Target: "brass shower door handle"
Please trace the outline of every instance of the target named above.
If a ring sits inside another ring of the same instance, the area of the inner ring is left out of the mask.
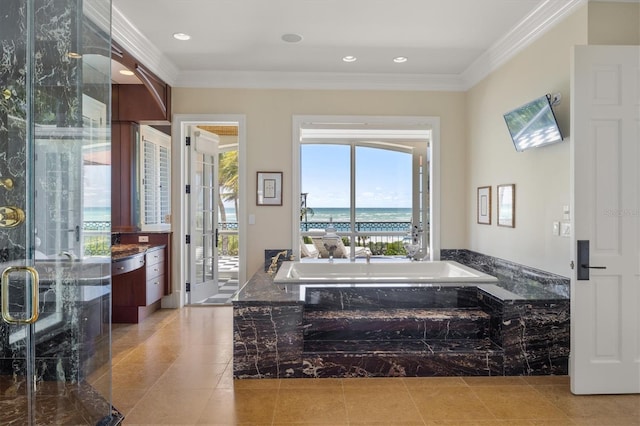
[[[33,267],[25,266],[13,266],[5,268],[0,279],[2,288],[1,297],[1,314],[4,321],[10,324],[31,324],[37,321],[39,314],[38,310],[39,300],[39,276],[37,271]],[[31,277],[31,281],[32,285],[31,290],[31,308],[30,317],[23,319],[13,317],[9,311],[9,275],[13,272],[19,272],[17,271],[27,272]]]
[[[0,228],[13,228],[18,226],[24,223],[26,217],[25,212],[21,208],[14,206],[2,206],[0,209]]]

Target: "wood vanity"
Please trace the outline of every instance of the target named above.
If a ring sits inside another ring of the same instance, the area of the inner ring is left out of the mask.
[[[142,245],[126,244],[114,246],[112,258],[112,323],[137,323],[143,320],[150,314],[160,308],[161,299],[167,286],[168,266],[166,253],[167,245],[146,246]]]

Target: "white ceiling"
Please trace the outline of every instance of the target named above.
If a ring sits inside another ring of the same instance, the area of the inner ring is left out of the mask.
[[[201,87],[349,88],[429,89],[464,90],[587,0],[134,0],[113,0],[113,38],[171,85]],[[298,43],[285,43],[280,36],[288,33],[300,34],[304,39]],[[193,38],[186,42],[177,41],[171,35],[176,32],[189,33]],[[342,62],[342,56],[354,55],[359,59],[352,63]],[[408,62],[400,64],[392,62],[396,56],[407,56]]]

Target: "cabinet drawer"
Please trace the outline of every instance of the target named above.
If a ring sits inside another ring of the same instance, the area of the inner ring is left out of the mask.
[[[146,285],[146,304],[148,305],[153,303],[161,299],[164,293],[164,275],[160,275],[152,279],[148,278]]]
[[[146,268],[146,274],[147,280],[155,279],[158,275],[160,275],[164,273],[164,263],[160,263],[152,264],[147,263]]]
[[[147,251],[146,255],[146,259],[147,265],[152,265],[164,262],[164,249],[153,249],[155,250]]]
[[[141,254],[136,256],[135,256],[116,261],[112,263],[112,274],[113,276],[130,272],[137,269],[141,267],[145,264],[145,256]]]

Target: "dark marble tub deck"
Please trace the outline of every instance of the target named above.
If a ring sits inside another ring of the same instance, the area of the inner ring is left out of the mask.
[[[257,272],[234,297],[234,378],[427,376],[495,375],[506,376],[531,375],[566,375],[568,371],[569,336],[569,279],[465,250],[442,251],[442,260],[454,260],[498,278],[498,283],[439,287],[435,285],[396,286],[384,285],[373,287],[366,285],[332,286],[277,284],[262,270]]]

